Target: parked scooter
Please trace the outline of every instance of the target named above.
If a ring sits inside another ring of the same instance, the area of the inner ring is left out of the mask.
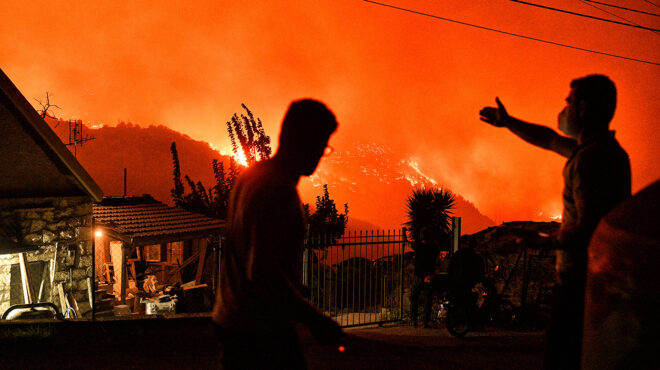
[[[463,337],[470,331],[488,325],[504,328],[511,326],[515,319],[515,312],[512,303],[498,294],[492,274],[481,282],[477,283],[470,292],[463,295],[463,297],[449,296],[446,305],[446,317],[445,321],[446,327],[450,334],[457,337]]]

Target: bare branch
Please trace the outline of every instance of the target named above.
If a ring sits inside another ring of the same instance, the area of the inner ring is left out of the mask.
[[[48,90],[46,93],[46,101],[45,105],[41,100],[35,98],[36,101],[41,105],[42,109],[39,111],[42,118],[43,120],[47,117],[52,118],[57,118],[53,115],[49,115],[48,112],[50,108],[54,108],[61,109],[58,105],[52,104],[50,102],[50,96]],[[56,128],[59,123],[59,121],[56,125]]]

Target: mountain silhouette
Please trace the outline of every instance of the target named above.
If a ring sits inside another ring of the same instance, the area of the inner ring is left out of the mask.
[[[114,127],[106,126],[84,127],[83,136],[90,136],[95,138],[76,148],[77,158],[102,189],[105,196],[122,196],[124,192],[124,167],[127,171],[127,195],[151,194],[158,201],[172,205],[170,191],[173,185],[173,165],[170,147],[172,142],[176,142],[183,175],[189,175],[194,182],[200,181],[207,187],[214,185],[212,160],[217,159],[228,162],[229,158],[221,155],[205,142],[194,140],[187,136],[163,126],[150,126],[145,128],[129,123],[120,123]],[[68,143],[68,122],[50,120],[50,124],[62,140]],[[68,147],[73,152],[73,146]]]
[[[115,126],[84,126],[83,136],[95,137],[76,148],[77,158],[103,190],[106,196],[122,196],[124,192],[124,180],[123,169],[127,169],[127,195],[149,194],[159,201],[172,205],[170,191],[173,185],[173,169],[170,145],[175,141],[178,149],[182,175],[188,175],[194,182],[201,181],[207,189],[214,185],[212,166],[213,159],[219,159],[227,164],[230,157],[222,155],[206,142],[194,140],[188,136],[161,125],[145,127],[123,122]],[[300,182],[302,201],[314,205],[315,197],[321,194],[324,182],[329,185],[330,195],[336,201],[339,211],[343,211],[342,203],[349,203],[349,220],[348,229],[358,230],[388,228],[401,228],[406,220],[406,200],[416,186],[441,186],[420,172],[413,160],[400,158],[383,145],[356,142],[324,159],[317,172],[311,177]],[[453,215],[462,217],[462,233],[467,234],[479,231],[495,224],[491,219],[481,214],[475,206],[460,195],[460,189],[451,189],[456,195],[456,208]],[[69,141],[69,122],[47,119],[48,123],[65,143]]]

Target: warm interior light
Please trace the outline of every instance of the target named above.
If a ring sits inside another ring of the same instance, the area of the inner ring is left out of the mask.
[[[102,232],[103,231],[98,230],[96,231],[95,232],[95,236],[97,237],[101,237],[103,235]]]

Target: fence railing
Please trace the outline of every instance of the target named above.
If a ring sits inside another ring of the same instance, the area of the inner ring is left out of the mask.
[[[326,235],[308,235],[303,260],[303,285],[309,289],[311,301],[321,310],[333,318],[343,327],[385,323],[401,320],[403,311],[403,263],[407,245],[405,228],[400,230],[357,232],[349,232],[337,238]]]

